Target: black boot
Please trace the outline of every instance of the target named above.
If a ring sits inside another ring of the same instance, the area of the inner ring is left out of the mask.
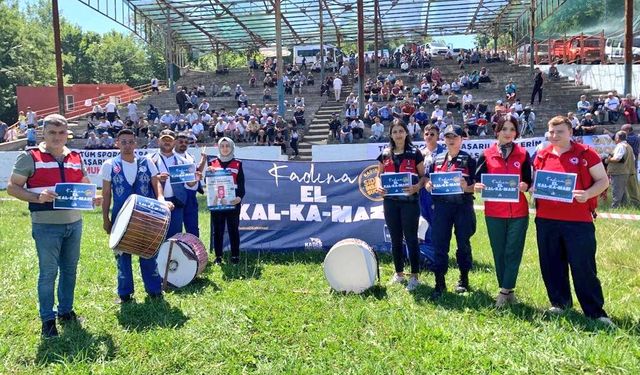
[[[457,293],[465,293],[469,291],[470,289],[468,275],[468,271],[461,271],[460,278],[455,289],[456,294]]]
[[[446,290],[446,286],[445,275],[441,273],[436,273],[435,276],[435,285],[434,289],[431,294],[431,299],[434,300],[439,299]]]

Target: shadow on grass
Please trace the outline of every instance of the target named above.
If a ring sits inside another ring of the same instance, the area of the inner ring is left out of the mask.
[[[116,348],[111,335],[105,334],[94,335],[89,332],[78,323],[69,323],[64,325],[60,336],[56,338],[42,340],[39,346],[36,356],[36,362],[40,365],[46,365],[52,363],[66,363],[81,362],[85,363],[98,362],[106,362],[112,360],[116,355]]]
[[[351,292],[336,291],[332,289],[328,292],[335,297],[341,297],[353,295],[359,295],[362,299],[366,299],[371,297],[380,300],[387,298],[387,290],[386,286],[375,284],[375,285],[361,293],[358,294]]]
[[[183,326],[188,319],[179,308],[170,306],[168,302],[163,299],[156,299],[146,298],[144,303],[137,303],[135,300],[121,305],[120,310],[117,315],[118,320],[120,325],[127,330],[144,331],[159,327],[170,327],[179,328]]]
[[[205,289],[211,289],[214,291],[219,291],[220,289],[218,285],[207,277],[208,274],[212,272],[208,266],[206,270],[187,285],[181,288],[172,287],[169,283],[169,291],[174,294],[196,294],[201,293]]]

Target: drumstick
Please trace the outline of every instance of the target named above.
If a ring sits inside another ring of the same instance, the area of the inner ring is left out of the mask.
[[[170,239],[170,244],[164,273],[163,284],[162,288],[165,292],[167,289],[167,279],[170,263],[174,242],[175,241]]]

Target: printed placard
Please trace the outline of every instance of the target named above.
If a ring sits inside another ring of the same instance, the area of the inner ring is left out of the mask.
[[[96,184],[76,183],[57,183],[55,186],[55,191],[58,195],[54,201],[53,204],[54,209],[77,210],[93,210],[94,208],[93,200],[96,195]]]
[[[433,186],[431,193],[433,195],[451,195],[462,194],[464,193],[460,184],[462,178],[462,172],[457,171],[455,172],[445,172],[431,173],[429,177]]]
[[[412,182],[411,173],[406,172],[398,173],[389,172],[391,173],[385,173],[380,175],[381,182],[382,188],[386,190],[386,196],[405,196],[408,194],[404,192],[404,188],[411,186],[411,180]]]
[[[573,191],[575,188],[578,174],[572,173],[553,172],[549,171],[539,170],[535,172],[534,188],[535,188],[533,196],[534,198],[571,203],[573,200]]]
[[[196,181],[196,177],[195,172],[196,172],[196,168],[195,164],[184,164],[180,165],[168,166],[168,171],[170,175],[170,184],[178,184],[183,183],[192,182]]]
[[[481,174],[481,183],[485,185],[485,186],[481,193],[481,198],[485,201],[508,202],[516,203],[519,202],[520,194],[519,188],[520,176],[513,174]]]
[[[230,210],[235,208],[235,205],[230,204],[231,201],[236,198],[236,186],[230,171],[224,170],[219,170],[217,171],[209,171],[205,172],[207,193],[207,203],[208,209],[212,211],[221,210]]]

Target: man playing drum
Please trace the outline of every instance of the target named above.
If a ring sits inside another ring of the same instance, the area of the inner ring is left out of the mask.
[[[116,139],[116,144],[120,151],[120,155],[106,161],[103,165],[100,173],[103,179],[102,186],[104,200],[103,209],[103,227],[107,234],[111,233],[112,225],[124,203],[130,195],[135,194],[150,198],[158,198],[159,201],[164,202],[163,189],[158,177],[158,171],[154,163],[148,158],[135,156],[136,141],[134,132],[125,128],[119,132]],[[118,304],[131,301],[134,290],[131,259],[131,254],[121,253],[116,256],[118,272]],[[157,271],[156,256],[147,259],[139,258],[142,278],[148,295],[153,298],[162,298],[161,283],[161,278]],[[165,202],[168,208],[173,209],[172,202]],[[109,210],[113,199],[113,205],[110,217]]]
[[[36,148],[26,151],[18,156],[7,189],[8,194],[29,203],[32,225],[32,235],[35,241],[39,267],[38,288],[39,311],[42,322],[42,336],[46,338],[58,336],[55,319],[57,314],[53,309],[55,298],[55,282],[59,271],[57,317],[61,323],[79,321],[73,309],[74,294],[82,231],[82,216],[79,210],[54,210],[53,205],[56,195],[54,185],[61,182],[74,183],[90,183],[85,170],[80,154],[70,150],[65,146],[68,135],[67,121],[63,116],[55,114],[45,117],[43,131],[44,141]],[[94,204],[99,205],[102,198],[94,198]]]

